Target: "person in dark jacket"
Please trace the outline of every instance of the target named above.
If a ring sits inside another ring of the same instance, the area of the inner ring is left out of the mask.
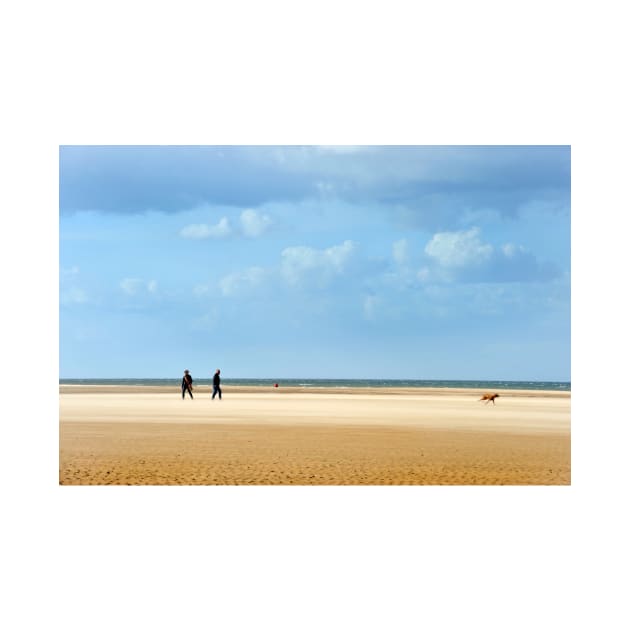
[[[192,386],[193,380],[189,372],[189,370],[185,370],[181,385],[182,389],[182,399],[184,399],[187,390],[191,399],[193,398],[192,391]]]
[[[221,379],[220,378],[220,369],[217,369],[214,375],[213,380],[213,391],[212,398],[213,400],[218,392],[219,399],[223,398],[222,397],[222,394],[220,384]]]

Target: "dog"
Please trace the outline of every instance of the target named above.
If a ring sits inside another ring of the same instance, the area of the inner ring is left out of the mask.
[[[485,400],[487,402],[484,404],[488,404],[488,402],[492,401],[494,406],[495,402],[495,399],[500,396],[498,395],[500,394],[485,394],[478,400],[481,401]]]

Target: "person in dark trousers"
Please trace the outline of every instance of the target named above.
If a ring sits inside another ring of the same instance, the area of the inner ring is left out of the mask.
[[[221,379],[220,378],[220,369],[217,369],[214,375],[213,380],[213,391],[212,398],[213,400],[218,392],[219,399],[223,398],[222,397],[222,394],[220,384]]]
[[[184,399],[187,390],[191,399],[193,398],[192,391],[192,386],[193,380],[189,372],[189,370],[185,370],[181,385],[182,389],[182,399]]]

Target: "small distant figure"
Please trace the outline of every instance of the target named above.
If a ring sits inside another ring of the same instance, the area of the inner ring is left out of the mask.
[[[278,386],[278,383],[275,383],[274,386],[276,388],[278,388],[279,384]]]
[[[484,404],[488,404],[488,402],[492,401],[494,406],[495,402],[495,399],[500,395],[496,393],[494,394],[484,394],[481,399],[478,400],[481,401],[485,400],[487,402]]]
[[[221,380],[220,377],[220,369],[217,369],[214,375],[213,380],[213,391],[212,398],[213,400],[218,392],[219,399],[222,399],[222,393],[220,385]]]
[[[193,380],[189,372],[189,370],[185,370],[181,385],[182,389],[182,399],[186,398],[185,397],[185,393],[188,392],[192,400],[193,397],[192,390],[193,388],[192,383],[193,385]]]

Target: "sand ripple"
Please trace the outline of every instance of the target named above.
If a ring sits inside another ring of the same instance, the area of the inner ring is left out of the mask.
[[[475,485],[570,484],[570,436],[566,433],[527,434],[514,432],[372,426],[318,426],[138,423],[102,422],[61,422],[60,427],[60,461],[59,480],[62,485],[425,485]]]

